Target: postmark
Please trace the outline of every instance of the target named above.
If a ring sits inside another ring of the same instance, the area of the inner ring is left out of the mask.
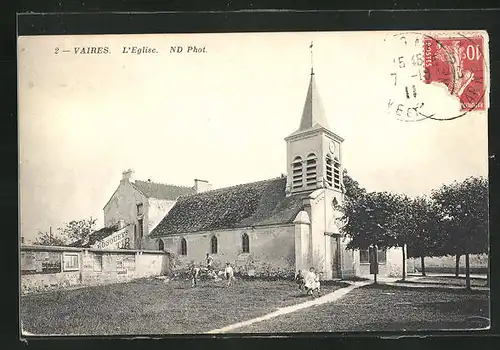
[[[392,68],[389,74],[391,84],[393,88],[388,103],[388,112],[395,115],[398,120],[408,122],[422,121],[428,119],[440,121],[451,120],[461,117],[472,111],[484,111],[487,107],[487,57],[485,53],[486,42],[484,33],[430,33],[426,34],[413,32],[391,34],[385,41],[390,47],[391,51],[396,53],[392,58]]]

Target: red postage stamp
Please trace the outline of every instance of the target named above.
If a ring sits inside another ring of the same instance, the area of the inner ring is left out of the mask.
[[[437,82],[445,84],[451,94],[457,97],[460,101],[462,111],[479,110],[485,110],[485,92],[486,88],[484,75],[485,69],[483,50],[483,36],[465,37],[448,37],[444,38],[427,36],[424,40],[424,63],[425,83],[429,84],[433,82]]]

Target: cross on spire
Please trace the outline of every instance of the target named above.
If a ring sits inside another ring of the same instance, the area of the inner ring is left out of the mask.
[[[311,41],[311,43],[309,47],[310,48],[311,64],[311,75],[314,75],[313,66],[313,41]]]

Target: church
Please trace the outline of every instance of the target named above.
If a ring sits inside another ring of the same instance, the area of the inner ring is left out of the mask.
[[[287,153],[287,175],[267,180],[207,191],[195,194],[180,196],[170,210],[151,232],[149,239],[160,240],[160,245],[175,257],[175,267],[184,267],[192,261],[200,264],[208,252],[220,266],[229,261],[240,273],[250,275],[287,275],[313,267],[322,272],[324,280],[369,274],[368,253],[364,251],[346,250],[347,240],[342,235],[339,227],[341,214],[337,209],[344,199],[344,192],[342,174],[342,148],[343,138],[330,130],[316,85],[314,73],[312,69],[302,115],[298,129],[285,138]],[[399,275],[402,267],[400,248],[379,252],[380,275]]]
[[[298,129],[285,137],[287,174],[271,179],[213,190],[207,181],[196,179],[193,188],[153,183],[149,181],[130,181],[131,171],[124,172],[120,185],[104,208],[106,226],[117,225],[131,228],[130,239],[135,249],[158,249],[168,251],[172,257],[172,269],[183,269],[192,262],[202,265],[207,253],[213,257],[215,265],[221,267],[227,262],[231,263],[239,274],[251,276],[289,276],[298,271],[315,267],[325,280],[369,275],[368,251],[346,250],[347,238],[342,236],[339,226],[342,213],[337,210],[344,201],[342,144],[345,140],[330,129],[316,86],[315,75],[311,68],[309,84]],[[383,276],[397,276],[402,274],[402,253],[400,248],[379,251],[379,273]]]

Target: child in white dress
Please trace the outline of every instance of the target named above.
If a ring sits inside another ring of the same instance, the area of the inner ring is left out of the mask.
[[[318,276],[315,272],[315,271],[314,267],[311,267],[305,278],[305,286],[307,294],[313,295],[314,296],[313,292],[316,291],[319,296],[320,290],[319,274]]]

